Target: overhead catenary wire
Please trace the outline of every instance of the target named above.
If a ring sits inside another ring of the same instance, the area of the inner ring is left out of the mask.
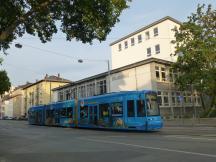
[[[38,47],[33,46],[28,44],[22,43],[22,45],[26,45],[24,46],[28,47],[38,50],[54,55],[55,55],[67,58],[69,59],[78,61],[81,60],[93,62],[99,62],[106,61],[109,59],[90,59],[86,58],[74,57],[67,55],[63,53],[58,52],[46,49],[45,49]],[[20,43],[18,42],[13,42],[16,43]]]

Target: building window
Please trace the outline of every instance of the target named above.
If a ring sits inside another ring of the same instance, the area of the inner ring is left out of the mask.
[[[197,93],[195,97],[194,95],[195,99],[195,104],[197,105],[201,105],[201,100],[200,95],[199,97]]]
[[[86,89],[85,85],[83,85],[79,87],[78,90],[78,97],[82,97],[80,98],[86,97]]]
[[[160,52],[160,45],[159,44],[155,46],[155,50],[156,54],[159,54]]]
[[[169,101],[168,92],[163,92],[163,98],[164,106],[168,106],[169,105]]]
[[[140,35],[142,34],[138,35],[138,43],[141,43],[142,41],[142,35]]]
[[[172,82],[174,81],[173,76],[173,70],[171,69],[169,69],[169,81]]]
[[[150,39],[150,34],[148,30],[146,33],[145,31],[145,38],[146,40]]]
[[[128,47],[128,42],[126,41],[124,42],[125,48],[126,50]]]
[[[167,81],[166,68],[165,67],[155,66],[155,70],[156,78],[158,81]]]
[[[71,99],[71,95],[70,90],[66,90],[66,100],[70,100]]]
[[[135,42],[134,38],[131,38],[131,46],[134,46]]]
[[[177,102],[177,103],[175,104],[180,105],[182,101],[180,100],[182,100],[181,93],[180,92],[176,92]]]
[[[147,55],[148,57],[151,56],[151,48],[147,48]]]
[[[178,75],[174,70],[170,68],[169,71],[169,81],[171,82],[175,82],[175,81],[178,76]]]
[[[87,85],[87,96],[94,96],[95,94],[95,83],[91,83]]]
[[[184,95],[184,103],[191,104],[192,102],[192,97],[190,92],[185,92],[183,93]]]
[[[158,28],[156,28],[158,27],[154,28],[154,36],[158,36]]]
[[[118,46],[118,50],[121,51],[122,49],[122,45],[120,43]]]
[[[165,68],[161,67],[161,73],[162,81],[166,81],[166,75]]]
[[[176,104],[176,100],[177,96],[176,98],[176,93],[174,92],[172,92],[172,105],[175,106]]]
[[[73,88],[71,91],[72,98],[74,98],[78,97],[77,94],[77,88]]]
[[[106,89],[106,80],[100,80],[102,81],[98,81],[97,84],[97,94],[103,94],[107,92]]]
[[[155,72],[157,81],[158,80],[160,80],[160,70],[158,66],[155,66]]]
[[[162,105],[162,98],[161,91],[158,91],[157,96],[158,94],[158,101],[159,105]]]
[[[63,92],[59,92],[59,101],[63,101],[64,97],[63,99]]]

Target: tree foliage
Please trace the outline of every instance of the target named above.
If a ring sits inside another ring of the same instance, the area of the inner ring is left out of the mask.
[[[92,40],[95,39],[101,41],[105,40],[107,35],[111,30],[111,29],[119,20],[118,18],[123,10],[128,7],[127,4],[130,0],[0,0],[0,51],[3,50],[4,51],[10,47],[10,43],[18,37],[22,37],[26,33],[34,36],[37,35],[43,43],[51,40],[54,33],[57,33],[58,29],[58,25],[55,24],[60,22],[60,30],[66,34],[66,39],[70,41],[74,38],[85,43],[92,43]]]
[[[11,86],[11,84],[7,75],[7,72],[3,70],[4,71],[0,71],[0,96],[3,95],[7,90],[8,92]]]
[[[207,95],[211,97],[211,106],[216,106],[216,11],[210,4],[206,7],[203,5],[198,5],[196,13],[192,13],[192,15],[188,17],[188,21],[183,23],[182,24],[179,29],[175,29],[175,34],[176,40],[172,42],[176,44],[176,54],[183,54],[178,56],[177,62],[172,67],[179,72],[179,76],[176,81],[176,84],[183,90],[185,90],[192,86],[196,90],[202,94]]]

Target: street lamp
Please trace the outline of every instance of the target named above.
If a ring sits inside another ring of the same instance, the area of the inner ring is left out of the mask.
[[[78,59],[78,61],[77,59],[78,63],[82,63],[86,60],[86,61],[101,62],[106,62],[107,64],[108,72],[107,70],[108,74],[108,91],[110,94],[111,90],[111,78],[110,67],[110,63],[108,59],[106,60],[98,60],[86,59]]]
[[[17,48],[22,48],[22,44],[18,43],[16,43],[15,46]]]

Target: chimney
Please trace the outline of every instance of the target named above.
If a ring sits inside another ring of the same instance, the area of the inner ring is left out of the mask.
[[[48,78],[48,74],[46,74],[45,77],[45,79]]]
[[[60,78],[60,73],[58,73],[58,78]]]

